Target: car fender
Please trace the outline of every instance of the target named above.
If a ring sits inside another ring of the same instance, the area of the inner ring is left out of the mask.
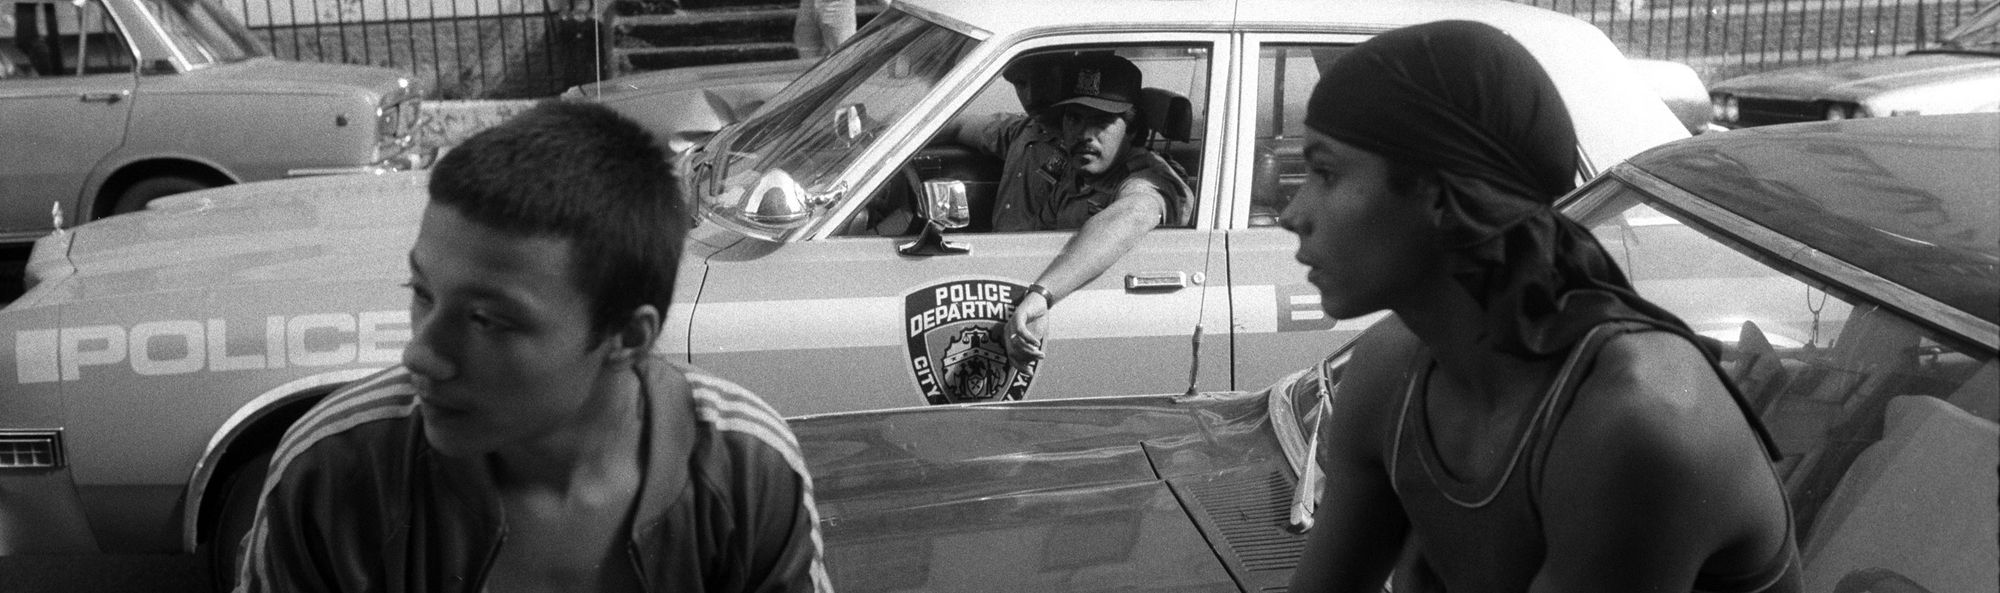
[[[206,494],[224,458],[237,444],[240,437],[259,426],[276,411],[301,402],[316,401],[341,386],[380,370],[363,368],[340,370],[299,378],[263,392],[236,410],[212,435],[187,481],[182,521],[182,551],[195,551],[203,527],[200,520],[207,502]]]
[[[136,180],[159,174],[171,174],[208,179],[220,179],[227,185],[252,181],[235,169],[206,155],[188,151],[183,147],[159,147],[165,150],[150,152],[141,152],[128,145],[107,156],[93,171],[81,194],[87,199],[76,211],[80,221],[92,219],[91,213],[107,199],[116,199],[115,192],[122,191],[122,187]]]

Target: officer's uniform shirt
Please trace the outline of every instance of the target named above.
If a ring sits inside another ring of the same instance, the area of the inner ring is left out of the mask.
[[[1166,209],[1165,224],[1186,225],[1192,192],[1176,171],[1158,155],[1143,147],[1126,146],[1120,161],[1104,174],[1092,179],[1081,178],[1069,163],[1069,155],[1059,133],[1031,117],[1015,114],[1000,114],[971,124],[960,135],[976,149],[988,154],[1002,155],[1005,160],[993,211],[993,231],[1002,232],[1075,229],[1122,196],[1156,195],[1162,199]]]

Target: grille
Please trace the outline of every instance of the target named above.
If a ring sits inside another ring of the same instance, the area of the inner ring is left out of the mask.
[[[411,97],[380,108],[380,124],[379,131],[384,140],[389,140],[410,137],[419,120],[420,99]]]
[[[61,467],[62,461],[58,433],[37,432],[0,433],[0,469],[39,469]]]
[[[1756,126],[1824,120],[1824,106],[1810,101],[1738,98],[1739,112],[1738,122],[1745,126]]]
[[[1245,568],[1255,571],[1270,570],[1291,570],[1296,566],[1303,550],[1304,538],[1286,530],[1291,491],[1290,484],[1280,472],[1266,472],[1260,479],[1234,480],[1218,480],[1205,483],[1189,484],[1188,490],[1196,499]]]

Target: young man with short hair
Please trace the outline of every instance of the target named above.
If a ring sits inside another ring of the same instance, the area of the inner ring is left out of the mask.
[[[653,353],[671,297],[688,220],[665,155],[646,131],[603,106],[551,102],[475,136],[443,157],[431,175],[429,201],[410,255],[411,335],[401,364],[328,396],[289,430],[276,451],[239,572],[240,591],[828,591],[811,483],[787,425],[753,393]]]

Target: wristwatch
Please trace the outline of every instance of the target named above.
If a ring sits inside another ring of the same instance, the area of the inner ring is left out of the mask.
[[[1052,307],[1055,303],[1056,299],[1046,287],[1037,283],[1029,285],[1026,289],[1026,293],[1039,294],[1043,296],[1048,305]],[[1025,295],[1022,297],[1025,299]]]

